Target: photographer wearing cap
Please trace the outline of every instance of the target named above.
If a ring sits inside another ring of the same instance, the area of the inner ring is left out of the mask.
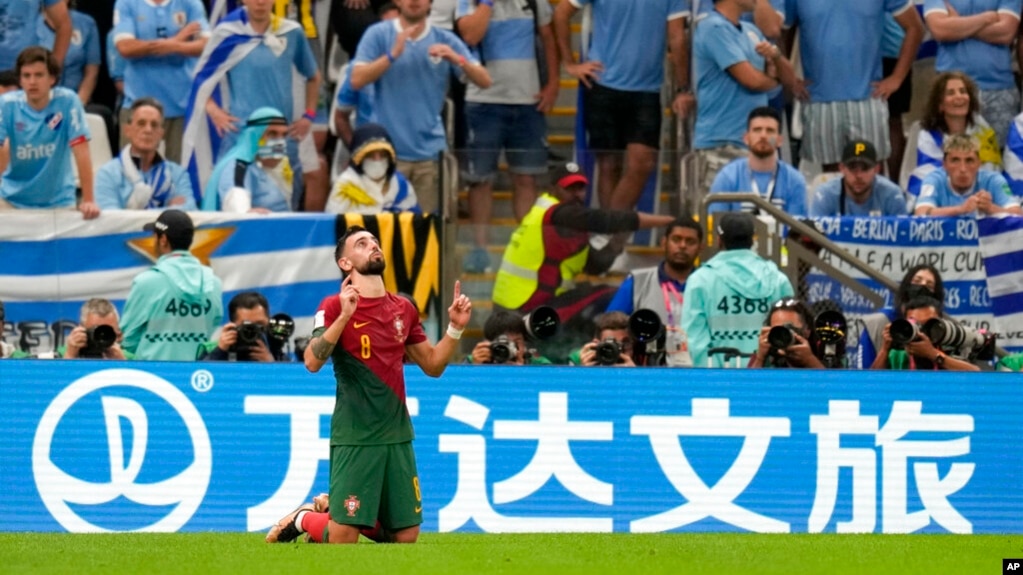
[[[505,310],[493,311],[484,324],[484,340],[476,344],[467,362],[474,364],[540,365],[551,365],[551,361],[539,355],[532,349],[528,347],[527,341],[529,334],[527,327],[521,315]]]
[[[119,325],[119,317],[116,309],[110,301],[102,298],[93,298],[83,304],[80,314],[80,324],[69,333],[66,340],[66,345],[56,350],[56,356],[68,359],[82,358],[123,360],[135,358],[132,354],[123,350],[120,345],[122,335]]]
[[[593,321],[595,327],[594,340],[584,345],[569,356],[570,365],[597,366],[636,367],[632,356],[633,348],[633,341],[629,331],[629,316],[621,312],[606,312],[596,316]]]
[[[511,237],[495,279],[492,298],[496,309],[529,312],[543,305],[552,306],[566,322],[565,332],[586,336],[593,310],[605,310],[616,288],[602,285],[574,285],[574,279],[579,273],[600,274],[606,272],[625,246],[619,235],[609,239],[607,235],[665,226],[674,221],[675,216],[589,208],[585,206],[586,192],[590,183],[579,164],[568,162],[558,166],[553,170],[551,191],[540,195]]]
[[[749,363],[747,367],[825,368],[820,360],[814,355],[811,345],[813,319],[811,310],[804,302],[791,298],[785,298],[773,304],[761,329],[756,353]]]
[[[283,348],[285,341],[275,337],[270,330],[271,318],[269,314],[269,305],[265,297],[257,292],[244,292],[238,294],[231,299],[228,305],[229,322],[222,327],[218,341],[208,341],[199,355],[199,360],[216,361],[240,361],[263,362],[287,361]]]
[[[933,342],[926,329],[930,320],[940,318],[941,303],[931,297],[921,296],[912,299],[905,304],[905,319],[895,320],[884,328],[881,347],[870,369],[923,370],[980,371],[979,367],[967,361],[949,355]]]

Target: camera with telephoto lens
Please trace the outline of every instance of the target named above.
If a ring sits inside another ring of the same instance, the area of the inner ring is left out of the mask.
[[[651,309],[642,308],[635,311],[629,316],[628,329],[630,334],[634,341],[632,357],[634,362],[637,366],[657,365],[664,365],[665,353],[666,331],[659,315]]]
[[[814,320],[814,327],[811,337],[811,346],[815,355],[826,368],[832,368],[845,367],[847,321],[843,313],[836,310],[827,310],[818,314]]]
[[[540,306],[525,316],[523,320],[527,334],[531,337],[538,340],[544,340],[552,338],[557,334],[560,324],[560,319],[556,310],[548,306]]]
[[[101,358],[106,350],[113,346],[117,338],[117,334],[113,327],[106,325],[99,325],[86,329],[87,341],[86,347],[79,352],[79,357],[86,358]]]
[[[985,360],[992,359],[994,355],[995,336],[963,325],[953,320],[942,318],[932,318],[923,324],[920,331],[926,335],[935,346],[958,358],[972,360]]]
[[[773,365],[777,367],[789,367],[788,358],[778,352],[796,343],[797,330],[792,323],[785,323],[785,324],[773,327],[769,330],[767,338],[770,346],[769,353],[772,359]]]
[[[295,324],[293,319],[290,315],[283,313],[277,313],[269,320],[268,329],[268,335],[270,340],[282,344],[286,343],[291,337],[295,330]]]
[[[795,343],[797,331],[792,323],[786,323],[782,325],[772,327],[768,333],[768,341],[773,351],[787,348]]]
[[[892,348],[898,350],[905,349],[905,346],[916,339],[920,332],[919,328],[916,323],[909,320],[900,318],[892,321],[889,328],[889,332],[892,343]]]
[[[620,357],[624,351],[622,346],[616,338],[608,337],[597,344],[594,349],[596,360],[599,365],[608,366],[620,363]]]

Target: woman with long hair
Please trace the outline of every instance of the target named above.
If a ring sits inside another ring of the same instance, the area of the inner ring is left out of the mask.
[[[983,169],[1002,171],[1002,159],[996,133],[980,114],[980,101],[976,84],[968,75],[957,71],[950,71],[938,75],[931,87],[917,139],[917,161],[908,183],[908,191],[914,196],[918,196],[923,178],[934,169],[941,167],[943,158],[942,145],[947,136],[957,134],[967,134],[980,142],[980,157]]]

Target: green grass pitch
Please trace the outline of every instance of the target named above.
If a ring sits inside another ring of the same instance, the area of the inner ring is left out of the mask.
[[[789,574],[1000,574],[1003,558],[1023,556],[1023,535],[978,535],[632,534],[424,534],[416,545],[382,545],[366,542],[353,546],[317,545],[303,543],[266,545],[257,533],[133,534],[4,533],[0,535],[0,573],[139,574],[268,573],[294,575],[310,573],[443,574],[642,574],[732,574],[768,573]]]

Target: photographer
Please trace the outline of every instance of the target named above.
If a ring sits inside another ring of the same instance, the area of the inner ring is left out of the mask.
[[[883,330],[881,347],[870,369],[925,370],[929,369],[955,371],[980,371],[979,367],[967,361],[948,355],[935,344],[929,336],[916,326],[923,326],[930,320],[940,317],[941,303],[933,298],[923,296],[913,298],[905,304],[905,320],[897,320],[887,325]]]
[[[811,327],[813,324],[812,313],[806,303],[793,298],[785,298],[772,305],[758,339],[758,349],[747,367],[757,367],[825,368],[820,360],[814,355],[810,342],[812,335]]]
[[[551,365],[550,361],[527,347],[528,330],[522,316],[516,313],[505,310],[493,311],[484,324],[484,340],[477,343],[467,361],[473,364],[543,365]]]
[[[569,356],[569,365],[596,366],[635,367],[636,365],[632,357],[633,341],[629,331],[629,316],[621,312],[606,312],[596,316],[593,321],[595,327],[594,340],[584,345]]]
[[[122,335],[119,325],[118,311],[108,299],[95,298],[84,302],[80,312],[80,325],[74,328],[67,337],[65,346],[58,347],[55,356],[69,359],[84,358],[121,360],[134,359],[132,354],[122,349],[120,345]]]
[[[257,292],[243,292],[233,297],[228,305],[229,322],[222,327],[218,341],[207,342],[200,350],[198,359],[213,361],[243,361],[264,362],[287,361],[283,351],[283,342],[269,337],[270,320],[268,303],[265,297]]]

